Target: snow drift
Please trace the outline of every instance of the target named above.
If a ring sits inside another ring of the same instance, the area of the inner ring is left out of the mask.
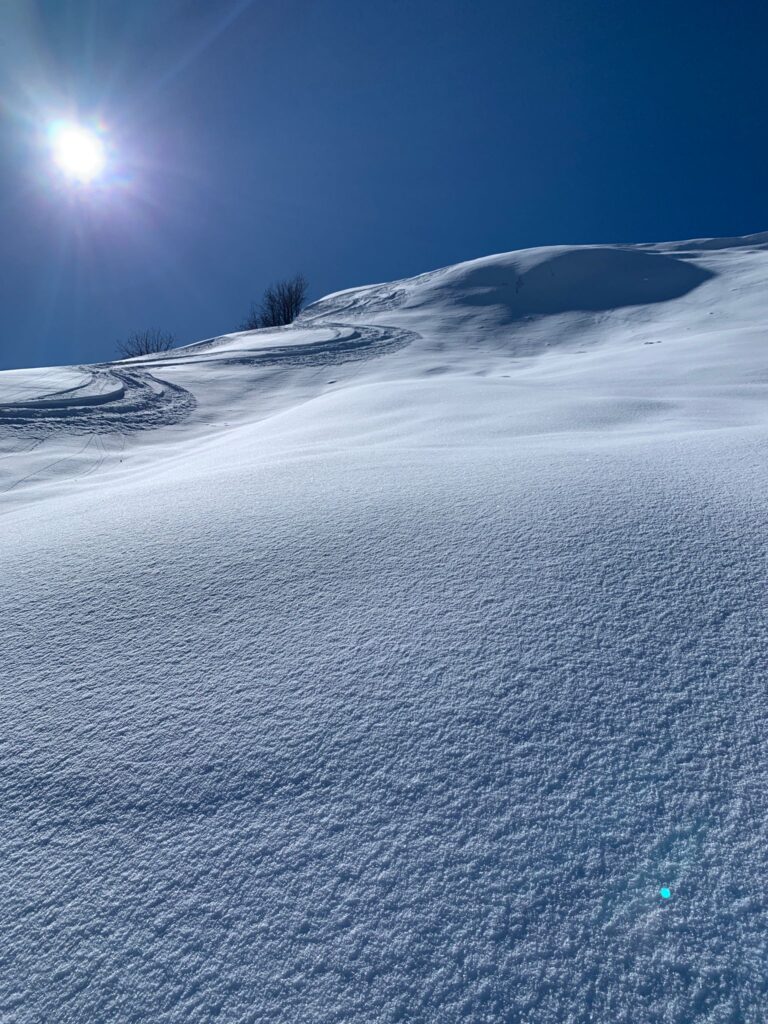
[[[342,292],[313,304],[292,328],[223,336],[153,358],[0,374],[0,513],[2,520],[2,823],[4,948],[0,977],[0,1016],[10,1021],[537,1022],[763,1022],[768,1012],[765,879],[768,875],[765,564],[768,415],[768,235],[645,246],[556,247],[490,257],[394,283]]]

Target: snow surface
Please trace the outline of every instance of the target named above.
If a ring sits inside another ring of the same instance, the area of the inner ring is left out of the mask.
[[[394,283],[342,292],[312,305],[293,328],[224,336],[155,358],[0,374],[0,505],[2,662],[0,1020],[18,1022],[397,1022],[764,1022],[768,1017],[768,800],[766,575],[768,415],[768,235],[656,245],[545,248],[490,257]]]

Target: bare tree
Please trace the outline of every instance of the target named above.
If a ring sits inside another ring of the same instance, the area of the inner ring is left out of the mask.
[[[155,329],[148,329],[134,332],[125,339],[117,342],[117,350],[123,358],[128,358],[164,352],[174,348],[176,337],[171,333]]]
[[[255,303],[252,303],[250,310],[244,321],[240,325],[238,330],[243,331],[248,331],[260,329],[262,326],[260,310]]]
[[[294,321],[305,304],[308,283],[302,274],[296,274],[293,278],[273,284],[266,289],[259,307],[252,306],[248,316],[241,326],[241,330],[251,330],[262,328],[288,325]]]

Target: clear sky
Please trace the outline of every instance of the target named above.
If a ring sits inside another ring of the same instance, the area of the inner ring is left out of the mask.
[[[0,367],[45,365],[111,358],[116,338],[149,326],[174,332],[182,344],[235,329],[269,281],[301,271],[309,278],[311,299],[337,289],[401,277],[490,253],[540,244],[645,241],[768,230],[768,75],[766,71],[768,3],[737,0],[214,0],[4,0],[0,12],[1,150]],[[52,119],[74,116],[101,120],[110,150],[108,173],[97,187],[61,182],[51,163],[45,132]]]

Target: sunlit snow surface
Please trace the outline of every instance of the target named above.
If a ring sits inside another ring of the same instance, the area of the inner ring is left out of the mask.
[[[0,1020],[22,1024],[98,1022],[524,1022],[528,1024],[757,1022],[768,1020],[768,788],[766,580],[768,425],[768,236],[656,246],[543,249],[492,257],[403,281],[334,295],[311,307],[295,328],[228,336],[159,357],[98,366],[0,373],[0,544],[2,548],[2,824]]]

